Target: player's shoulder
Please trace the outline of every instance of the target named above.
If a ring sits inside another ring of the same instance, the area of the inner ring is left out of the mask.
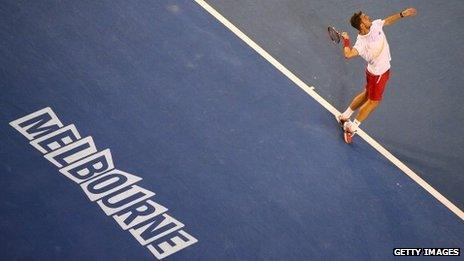
[[[383,26],[385,22],[385,20],[381,19],[377,19],[373,21],[372,20],[372,25],[377,26]]]

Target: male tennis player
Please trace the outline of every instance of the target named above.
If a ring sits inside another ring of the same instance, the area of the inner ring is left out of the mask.
[[[383,19],[379,19],[372,21],[369,16],[361,12],[355,13],[350,20],[351,25],[359,31],[355,45],[351,48],[349,34],[343,31],[342,35],[344,43],[343,52],[346,59],[360,56],[367,61],[366,76],[367,83],[364,91],[355,96],[346,111],[336,118],[343,125],[344,131],[344,138],[347,143],[351,143],[352,139],[358,127],[380,103],[387,82],[390,76],[390,59],[391,61],[389,46],[385,35],[383,31],[383,26],[391,25],[402,18],[416,15],[416,8],[409,8]],[[350,121],[350,116],[359,108],[359,112],[353,122]]]

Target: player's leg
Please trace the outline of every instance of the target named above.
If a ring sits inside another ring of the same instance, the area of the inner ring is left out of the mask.
[[[377,101],[368,99],[362,106],[359,111],[358,115],[357,115],[355,120],[361,122],[368,118],[368,117],[377,107],[380,103],[380,100]]]
[[[339,122],[343,123],[342,124],[348,120],[350,120],[349,119],[353,113],[355,111],[363,105],[367,100],[367,92],[365,89],[364,91],[358,94],[352,101],[346,110],[340,115],[339,116]]]
[[[389,70],[383,74],[379,76],[371,75],[368,74],[366,87],[368,100],[362,105],[355,120],[352,122],[349,121],[344,124],[344,129],[350,133],[354,133],[362,122],[369,117],[369,116],[378,106],[382,100],[383,94],[385,87],[390,75],[390,71]]]
[[[357,95],[353,100],[349,106],[350,109],[354,111],[355,111],[359,108],[368,100],[367,92],[365,89],[364,91]]]

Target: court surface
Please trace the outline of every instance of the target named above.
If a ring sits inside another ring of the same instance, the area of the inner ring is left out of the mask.
[[[154,260],[156,256],[172,237],[193,243],[165,258],[171,260],[387,260],[393,259],[393,248],[430,247],[455,248],[464,246],[464,226],[462,217],[453,212],[360,137],[347,146],[331,113],[197,3],[193,1],[139,1],[135,2],[117,1],[4,1],[0,8],[0,109],[0,199],[0,257],[5,260]],[[267,38],[272,32],[303,33],[286,23],[266,22],[270,18],[258,12],[248,14],[243,10],[283,10],[282,15],[303,10],[300,1],[268,1],[263,9],[246,1],[234,6],[224,1],[207,1],[286,66],[324,98],[341,111],[360,85],[361,60],[350,65],[320,33],[330,20],[307,21],[309,52],[301,53],[301,35],[295,36],[295,46],[285,45],[294,38],[286,37],[287,43]],[[68,158],[55,163],[63,147],[44,152],[36,148],[43,137],[37,130],[32,138],[17,130],[34,131],[23,117],[40,110],[46,115],[55,116],[63,126],[46,135],[51,136],[67,127],[77,129],[82,142],[91,140],[99,154],[109,148],[114,167],[134,182],[124,188],[143,188],[146,198],[110,209],[106,194],[95,198],[89,197],[88,184],[109,174],[101,172],[87,181],[77,181],[64,174]],[[410,163],[409,152],[418,152],[411,168],[440,192],[462,212],[462,178],[452,178],[462,174],[462,139],[449,140],[455,133],[442,124],[432,130],[447,137],[434,136],[435,141],[454,153],[439,154],[420,153],[423,144],[428,143],[427,137],[417,137],[417,147],[402,146],[401,123],[387,137],[373,124],[388,116],[388,108],[395,108],[392,98],[365,129],[371,136],[381,135],[379,141],[401,160]],[[132,227],[124,227],[117,221],[130,207],[148,200],[156,203],[159,214]],[[453,102],[463,95],[446,78],[463,79],[457,68],[463,63],[461,59],[447,72],[442,90],[449,91],[449,101]],[[362,4],[381,14],[370,1],[350,1],[345,13],[337,13],[336,22],[341,24]],[[405,33],[403,28],[387,31],[393,56],[415,50],[413,46],[396,43],[395,30]],[[295,49],[303,57],[319,52],[305,67],[281,58]],[[396,69],[397,84],[406,79],[410,85],[416,84],[417,71],[406,72]],[[426,12],[432,12],[431,3],[410,2]],[[462,10],[463,3],[453,2],[442,10]],[[397,68],[406,67],[421,58],[398,61]],[[313,1],[309,10],[325,10],[321,1]],[[328,69],[332,65],[342,77],[332,80]],[[450,14],[450,26],[463,20]],[[410,103],[411,111],[421,108],[415,100]],[[448,48],[458,48],[462,35]],[[421,123],[426,115],[418,112]],[[336,92],[342,84],[346,90]]]

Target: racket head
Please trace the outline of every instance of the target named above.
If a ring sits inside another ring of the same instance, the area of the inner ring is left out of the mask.
[[[341,35],[334,27],[330,26],[328,28],[328,33],[329,37],[331,40],[333,42],[337,44],[340,42],[341,36]]]

